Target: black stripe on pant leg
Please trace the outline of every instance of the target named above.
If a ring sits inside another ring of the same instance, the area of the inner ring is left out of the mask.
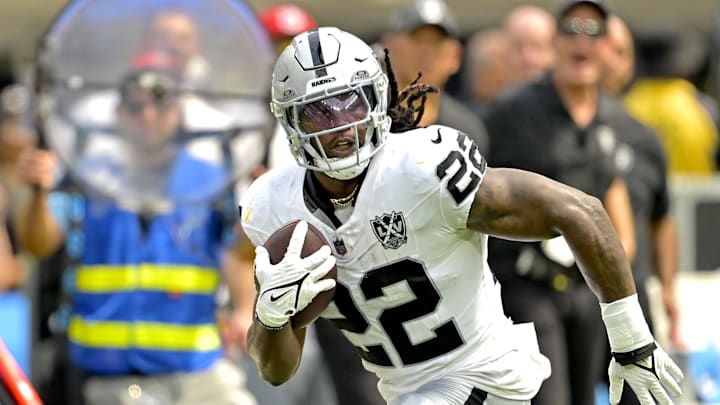
[[[480,405],[484,404],[488,394],[485,392],[477,388],[473,388],[467,400],[463,405]]]

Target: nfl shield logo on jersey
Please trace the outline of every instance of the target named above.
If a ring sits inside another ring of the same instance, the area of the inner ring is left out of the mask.
[[[338,255],[344,255],[348,252],[345,245],[343,239],[339,238],[337,238],[333,240],[333,244]]]
[[[380,216],[376,216],[370,223],[374,233],[385,249],[397,249],[403,244],[407,242],[406,229],[405,221],[402,213],[393,211],[390,213],[385,213]]]

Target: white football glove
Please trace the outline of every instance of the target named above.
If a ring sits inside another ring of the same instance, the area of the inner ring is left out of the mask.
[[[300,221],[295,227],[283,259],[276,266],[270,263],[268,250],[261,246],[256,247],[256,255],[254,266],[255,277],[259,285],[259,290],[255,313],[257,320],[266,328],[272,330],[281,330],[291,317],[302,310],[321,292],[329,290],[335,287],[335,279],[321,279],[335,266],[335,257],[331,255],[330,247],[326,245],[311,255],[305,258],[300,257],[308,227],[306,221]]]
[[[630,385],[642,405],[648,404],[652,405],[656,404],[671,405],[673,402],[667,391],[674,397],[679,397],[681,393],[680,383],[684,377],[681,371],[661,348],[656,347],[650,356],[636,362],[623,366],[613,358],[608,371],[610,380],[610,398],[611,404],[616,404],[620,401],[625,381]]]
[[[636,294],[616,301],[601,304],[602,316],[605,323],[613,356],[608,370],[610,387],[610,402],[614,405],[619,403],[625,381],[629,384],[642,405],[652,405],[657,404],[670,405],[674,404],[670,396],[679,397],[681,393],[680,383],[684,376],[680,369],[660,347],[656,344],[644,318]]]

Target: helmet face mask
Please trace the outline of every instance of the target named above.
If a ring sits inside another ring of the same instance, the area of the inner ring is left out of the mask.
[[[323,172],[331,177],[344,180],[356,177],[367,167],[370,159],[385,142],[390,124],[387,114],[387,94],[388,80],[371,48],[357,37],[336,28],[325,27],[298,35],[279,57],[273,73],[271,108],[287,133],[291,152],[300,166]],[[320,137],[342,132],[345,140],[350,132],[354,135],[354,149],[342,156],[334,156],[323,148]]]

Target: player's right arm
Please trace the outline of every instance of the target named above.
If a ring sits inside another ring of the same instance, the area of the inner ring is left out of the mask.
[[[272,329],[258,319],[264,315],[258,315],[258,301],[263,289],[254,271],[250,271],[245,274],[254,279],[255,288],[256,292],[253,307],[252,322],[248,331],[247,338],[248,353],[255,362],[260,375],[263,379],[276,386],[285,382],[292,377],[300,364],[306,329],[302,328],[293,329],[291,323],[286,321],[282,327]]]
[[[261,377],[273,385],[280,385],[289,380],[296,371],[300,363],[306,328],[293,329],[289,322],[277,330],[267,329],[255,316],[248,332],[248,353],[255,363]]]
[[[243,285],[254,284],[255,293],[252,302],[252,319],[247,334],[247,350],[250,357],[255,363],[261,378],[276,386],[282,384],[291,378],[299,366],[305,335],[305,329],[293,329],[288,316],[283,314],[285,309],[277,306],[277,304],[285,304],[285,300],[268,301],[269,295],[264,292],[278,280],[272,280],[277,269],[270,265],[267,252],[261,245],[267,240],[273,230],[279,226],[269,218],[275,217],[271,213],[274,208],[270,197],[272,187],[268,184],[268,176],[264,175],[255,180],[242,196],[240,205],[241,231],[244,237],[242,251],[250,266],[240,277],[245,277]]]
[[[53,178],[56,160],[52,152],[35,149],[31,149],[24,152],[20,157],[18,164],[18,173],[21,180],[35,189],[22,194],[13,220],[13,224],[15,228],[19,243],[27,252],[37,257],[45,257],[55,252],[62,242],[64,237],[61,227],[50,210],[48,202],[48,194],[53,185]]]

